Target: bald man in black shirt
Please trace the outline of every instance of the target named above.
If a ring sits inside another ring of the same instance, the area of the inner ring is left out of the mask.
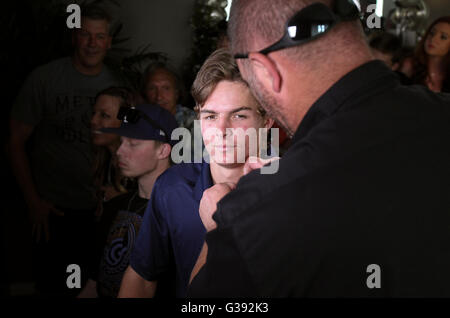
[[[224,196],[229,190],[225,185],[216,185],[204,192],[200,213],[206,224],[211,215],[216,224],[208,229],[206,262],[192,282],[189,293],[193,297],[450,297],[450,149],[450,95],[433,93],[422,87],[401,85],[395,74],[379,61],[374,60],[366,43],[351,1],[322,1],[318,4],[303,0],[270,1],[266,0],[234,0],[228,29],[232,47],[242,74],[263,106],[293,138],[291,147],[280,161],[279,170],[274,174],[261,175],[257,169],[241,179],[235,190]],[[294,34],[306,23],[318,32]],[[323,17],[319,24],[310,17]],[[266,19],[258,19],[264,11]]]

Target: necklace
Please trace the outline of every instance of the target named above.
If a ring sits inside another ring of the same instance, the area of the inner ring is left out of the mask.
[[[128,203],[128,206],[127,211],[130,211],[131,213],[131,205],[136,196],[137,196],[138,192],[139,191],[135,191],[135,192],[131,198],[130,199]],[[143,205],[138,208],[138,209],[132,212],[137,213],[138,213],[144,209],[147,205],[148,201],[146,201]]]

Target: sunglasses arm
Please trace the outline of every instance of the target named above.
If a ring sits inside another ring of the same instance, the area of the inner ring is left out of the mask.
[[[258,52],[259,53],[266,55],[274,51],[280,50],[288,47],[292,47],[294,43],[295,44],[299,44],[304,41],[295,42],[291,39],[287,33],[285,33],[283,37],[279,40],[273,44],[266,48]]]

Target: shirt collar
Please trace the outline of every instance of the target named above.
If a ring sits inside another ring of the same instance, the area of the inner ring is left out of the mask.
[[[210,168],[210,164],[205,162],[204,162],[200,164],[201,166],[201,171],[199,176],[195,184],[194,191],[194,196],[197,201],[200,201],[202,197],[204,191],[214,185],[213,184]]]
[[[301,122],[292,140],[293,144],[307,135],[309,131],[321,121],[337,112],[345,102],[356,96],[364,95],[364,91],[370,91],[375,87],[380,88],[386,86],[393,86],[395,82],[399,83],[395,74],[381,61],[376,60],[364,64],[346,74],[321,96],[311,107]]]

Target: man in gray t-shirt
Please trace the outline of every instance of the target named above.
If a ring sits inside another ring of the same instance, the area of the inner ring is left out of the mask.
[[[92,154],[90,140],[90,118],[95,97],[98,92],[110,86],[121,83],[103,63],[104,58],[111,45],[111,37],[109,33],[110,17],[100,7],[92,6],[82,8],[81,28],[74,31],[73,36],[74,52],[72,56],[53,61],[34,70],[26,80],[13,106],[11,114],[11,152],[13,169],[29,209],[34,234],[41,249],[53,249],[45,252],[46,258],[42,259],[42,268],[35,269],[41,274],[59,261],[65,269],[53,269],[58,272],[65,273],[66,262],[77,262],[76,255],[82,255],[83,241],[89,241],[88,230],[91,226],[96,205],[92,180]],[[32,141],[29,154],[25,149],[28,140]],[[58,255],[56,262],[48,258],[53,255]],[[57,281],[60,288],[62,278]]]
[[[80,73],[74,66],[71,58],[66,57],[40,67],[33,71],[26,81],[12,109],[11,115],[13,120],[33,128],[33,146],[30,156],[30,161],[32,176],[37,190],[42,198],[61,208],[82,209],[89,209],[95,207],[91,178],[92,165],[90,137],[90,118],[95,97],[97,93],[114,83],[114,79],[105,66],[98,75],[91,76]]]

